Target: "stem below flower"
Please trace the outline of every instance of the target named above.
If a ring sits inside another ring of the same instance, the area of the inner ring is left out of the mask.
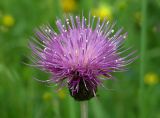
[[[141,37],[141,50],[140,48],[141,52],[140,67],[140,86],[139,97],[140,113],[140,118],[146,118],[145,113],[146,113],[145,110],[146,109],[144,101],[144,77],[146,69],[146,49],[147,41],[146,43],[147,39],[147,4],[148,0],[142,0],[141,7],[142,5],[142,22],[141,20],[142,24]]]
[[[88,101],[82,101],[81,103],[80,101],[81,113],[81,118],[88,118]]]

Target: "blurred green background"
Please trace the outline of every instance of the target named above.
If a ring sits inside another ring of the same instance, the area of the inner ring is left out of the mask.
[[[117,25],[116,28],[123,26],[128,33],[128,38],[126,41],[126,46],[133,46],[138,52],[138,54],[142,60],[138,59],[134,64],[130,65],[130,70],[126,72],[114,74],[116,80],[107,80],[104,84],[108,89],[100,87],[97,94],[97,99],[93,99],[89,101],[89,118],[160,118],[160,0],[85,0],[0,0],[0,118],[80,118],[80,112],[79,103],[75,101],[70,97],[67,89],[65,88],[57,92],[55,91],[55,87],[49,87],[34,80],[33,76],[43,80],[48,79],[49,75],[22,63],[30,63],[27,57],[31,54],[31,52],[28,47],[28,40],[33,34],[34,29],[43,24],[50,23],[55,28],[56,28],[54,24],[57,17],[62,17],[66,13],[70,13],[78,15],[84,11],[84,15],[88,15],[89,10],[94,15],[104,18],[106,15],[110,21],[117,21]]]

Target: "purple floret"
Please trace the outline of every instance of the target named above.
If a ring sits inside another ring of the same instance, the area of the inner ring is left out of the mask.
[[[124,71],[128,68],[125,67],[136,59],[136,57],[133,58],[132,56],[136,51],[130,53],[125,56],[120,56],[130,49],[123,50],[122,46],[126,37],[127,37],[127,33],[122,33],[122,29],[118,30],[115,34],[113,29],[115,24],[110,24],[105,18],[102,22],[99,18],[92,17],[91,19],[90,14],[89,15],[88,21],[83,15],[81,19],[79,16],[66,18],[64,24],[59,18],[56,23],[58,30],[58,34],[48,25],[42,27],[36,31],[36,39],[29,45],[32,49],[34,56],[34,62],[35,66],[45,71],[50,72],[53,76],[49,81],[59,84],[60,86],[66,84],[67,88],[68,87],[72,97],[73,97],[77,100],[88,100],[96,95],[97,87],[102,84],[102,76],[109,80],[112,76],[111,73],[118,71]],[[96,24],[94,28],[95,21]]]

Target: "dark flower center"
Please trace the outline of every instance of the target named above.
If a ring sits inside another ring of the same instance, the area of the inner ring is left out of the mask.
[[[79,76],[79,72],[76,72],[76,74],[73,78],[71,82],[71,83],[68,84],[69,88],[70,95],[76,100],[78,101],[82,101],[91,99],[93,96],[94,98],[97,90],[97,85],[95,86],[91,85],[91,81],[90,83],[91,80],[87,79],[89,80],[86,80]],[[76,81],[79,80],[78,87],[79,85],[78,90],[75,90],[75,91],[69,87],[72,85],[70,84],[74,83],[75,79]]]

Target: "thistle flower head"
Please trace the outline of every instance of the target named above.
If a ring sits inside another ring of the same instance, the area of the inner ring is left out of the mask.
[[[118,30],[115,34],[113,28],[115,24],[111,24],[105,19],[101,22],[100,18],[91,17],[89,13],[88,21],[82,14],[82,17],[77,16],[74,18],[73,16],[69,16],[69,18],[66,18],[64,24],[59,18],[56,22],[57,27],[59,31],[57,32],[49,25],[41,27],[41,28],[35,32],[36,38],[30,45],[32,49],[34,58],[34,62],[35,66],[39,68],[52,74],[52,78],[45,82],[51,82],[56,83],[62,86],[66,85],[70,92],[71,96],[80,101],[84,100],[88,100],[96,95],[97,87],[103,83],[100,77],[102,75],[107,79],[112,77],[111,73],[118,71],[126,71],[126,65],[130,64],[136,58],[132,58],[133,52],[124,57],[120,55],[128,50],[123,50],[122,46],[125,38],[127,37],[127,33],[122,33],[122,29]],[[97,24],[94,26],[95,22]]]

